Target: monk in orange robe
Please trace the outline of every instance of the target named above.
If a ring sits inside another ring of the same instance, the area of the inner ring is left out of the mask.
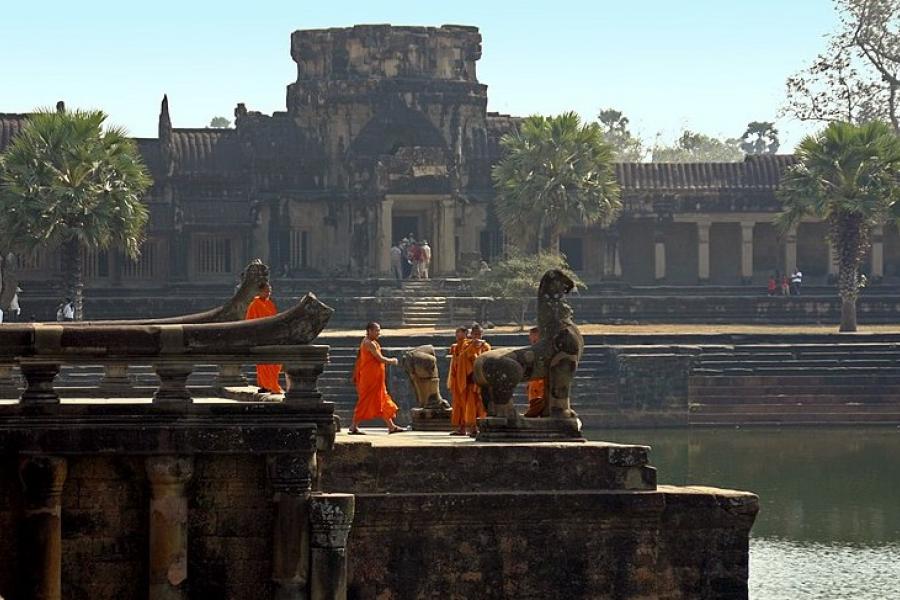
[[[458,366],[461,360],[459,357],[463,349],[468,342],[468,328],[459,326],[456,331],[456,342],[451,345],[449,352],[451,359],[447,383],[447,387],[450,393],[452,402],[451,423],[454,428],[450,435],[466,435],[464,414],[465,416],[464,399],[466,382],[464,377],[460,378]]]
[[[528,382],[527,387],[528,408],[524,416],[532,418],[543,416],[545,405],[545,378],[533,379]],[[536,326],[529,331],[529,342],[532,346],[536,344],[540,341],[539,329]]]
[[[472,326],[470,336],[458,356],[455,379],[459,384],[462,391],[460,397],[463,423],[467,433],[474,437],[477,433],[477,419],[487,416],[481,397],[480,389],[474,379],[474,362],[479,355],[490,350],[492,346],[482,339],[483,329],[476,323]]]
[[[359,428],[360,422],[380,417],[388,425],[388,433],[397,433],[405,431],[394,422],[398,409],[386,388],[386,365],[398,365],[398,359],[383,356],[378,340],[381,329],[379,323],[369,322],[366,328],[366,337],[361,341],[353,374],[353,379],[357,392],[358,398],[349,432],[354,435],[364,435]]]
[[[269,317],[277,314],[277,308],[271,297],[272,287],[266,282],[260,284],[259,295],[255,297],[248,307],[245,319],[251,319]],[[257,382],[260,393],[271,393],[280,394],[284,392],[279,383],[279,376],[281,369],[281,365],[275,364],[256,364]]]

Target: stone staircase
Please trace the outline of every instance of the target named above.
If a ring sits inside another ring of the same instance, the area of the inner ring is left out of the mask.
[[[892,343],[858,344],[820,344],[736,346],[732,349],[709,348],[697,357],[689,382],[689,422],[693,425],[753,425],[854,424],[872,422],[883,424],[900,424],[900,346]]]
[[[407,327],[427,327],[452,326],[455,319],[461,322],[470,322],[471,318],[467,321],[459,320],[470,316],[468,312],[464,315],[452,310],[451,301],[448,297],[449,293],[454,297],[466,297],[469,293],[459,290],[445,290],[442,280],[406,280],[401,283],[402,303],[402,324]]]

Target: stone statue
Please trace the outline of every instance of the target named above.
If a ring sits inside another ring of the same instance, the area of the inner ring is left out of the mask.
[[[498,349],[487,352],[477,358],[474,367],[475,382],[480,386],[488,415],[484,429],[490,429],[490,424],[503,422],[502,429],[524,427],[524,421],[541,421],[546,419],[524,419],[516,412],[512,399],[515,388],[523,381],[539,378],[545,378],[545,417],[549,418],[546,424],[527,426],[532,429],[558,429],[559,420],[569,421],[561,429],[570,432],[580,430],[576,414],[571,408],[570,391],[575,372],[584,348],[583,337],[574,322],[572,310],[565,297],[574,287],[574,282],[560,270],[549,270],[542,277],[538,292],[538,322],[541,338],[536,345],[514,349]]]
[[[418,407],[424,409],[437,409],[450,410],[450,404],[441,396],[440,387],[440,379],[434,347],[430,345],[424,345],[412,349],[404,353],[400,360],[400,364],[409,378],[415,394]]]

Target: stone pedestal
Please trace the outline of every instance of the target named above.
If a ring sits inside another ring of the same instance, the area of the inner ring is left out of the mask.
[[[312,532],[312,557],[310,596],[311,600],[345,600],[347,596],[347,542],[355,512],[355,497],[350,494],[317,494],[312,496],[310,503],[310,521]]]
[[[177,364],[159,364],[154,366],[155,371],[160,381],[159,386],[153,396],[153,404],[189,404],[191,400],[191,395],[185,384],[193,369],[192,365],[188,364],[181,365]]]
[[[151,489],[149,534],[149,591],[148,596],[150,600],[177,600],[187,597],[188,502],[185,493],[185,486],[193,475],[193,457],[156,456],[147,458],[145,465]]]
[[[8,364],[6,365],[0,365],[0,399],[16,399],[20,397],[20,392],[16,378],[13,375],[13,365]]]
[[[411,411],[411,425],[413,430],[422,431],[452,431],[451,418],[452,410],[443,408],[413,408]]]
[[[59,405],[59,396],[54,387],[54,381],[60,370],[60,365],[56,363],[41,363],[21,362],[20,368],[26,381],[26,387],[21,397],[21,403],[35,405]]]
[[[234,363],[232,364],[224,364],[220,365],[215,384],[220,391],[227,387],[245,387],[249,384],[243,373],[241,364]]]
[[[67,463],[64,458],[48,456],[33,456],[22,459],[18,470],[24,493],[24,507],[20,534],[21,578],[20,590],[23,598],[38,600],[59,600],[61,596],[61,496],[67,473]]]
[[[477,441],[496,442],[513,442],[520,441],[524,442],[557,441],[582,442],[586,441],[581,432],[581,421],[576,417],[554,417],[528,418],[520,417],[513,419],[502,417],[487,417],[478,420],[478,430]]]

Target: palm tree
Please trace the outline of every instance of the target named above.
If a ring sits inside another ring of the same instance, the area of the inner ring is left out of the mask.
[[[882,122],[873,122],[857,125],[845,122],[835,122],[819,133],[805,138],[795,150],[800,162],[787,169],[782,179],[778,194],[784,205],[784,211],[779,217],[779,225],[784,229],[796,224],[805,216],[816,216],[827,223],[829,240],[835,249],[839,272],[838,281],[842,307],[840,331],[856,331],[856,302],[860,287],[859,266],[869,246],[872,229],[900,210],[900,178],[900,140],[888,125]]]
[[[2,235],[19,251],[32,252],[39,248],[58,248],[62,251],[68,294],[75,302],[77,320],[83,317],[83,250],[121,245],[130,257],[137,258],[143,238],[143,229],[148,220],[148,211],[140,199],[152,183],[136,146],[121,127],[102,128],[107,116],[101,111],[67,111],[61,106],[57,111],[44,110],[33,114],[0,158],[0,227]]]
[[[560,235],[571,227],[610,223],[620,213],[619,187],[616,180],[613,161],[614,151],[604,139],[603,129],[596,123],[583,124],[576,113],[568,112],[555,117],[532,116],[524,119],[519,130],[504,135],[500,142],[506,154],[492,171],[496,192],[496,212],[507,238],[530,250],[550,249],[558,253]]]

